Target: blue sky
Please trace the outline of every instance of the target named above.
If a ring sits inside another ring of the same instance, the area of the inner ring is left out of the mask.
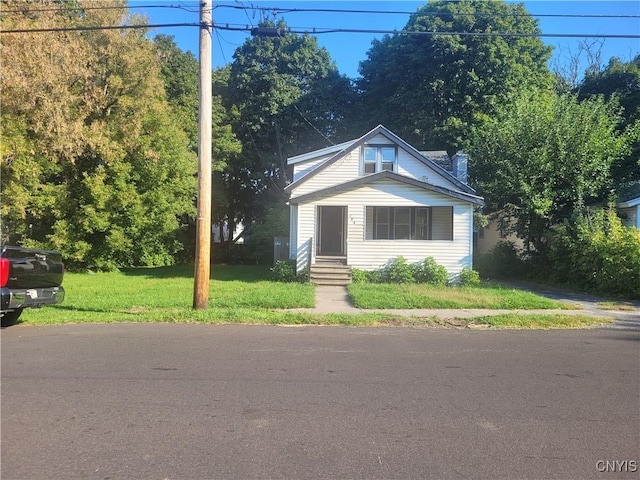
[[[214,24],[255,27],[261,19],[261,13],[250,7],[306,8],[399,11],[414,12],[427,1],[338,1],[236,0],[222,1],[214,0]],[[296,29],[325,28],[376,29],[383,30],[402,29],[406,24],[410,14],[367,14],[292,12],[278,14],[278,18],[284,18],[289,26]],[[560,18],[538,17],[542,33],[549,34],[613,35],[640,34],[640,18]],[[340,33],[317,34],[318,44],[326,48],[342,73],[352,78],[358,77],[358,63],[365,59],[373,38],[382,38],[382,34]],[[525,5],[530,14],[597,15],[640,15],[640,1],[591,1],[567,0],[563,1],[524,1]],[[150,24],[169,23],[193,23],[199,20],[199,1],[129,0],[129,6],[162,5],[182,8],[134,8],[131,12],[147,14]],[[233,61],[233,52],[249,37],[249,33],[215,30],[213,38],[213,66],[219,67]],[[602,47],[602,59],[605,64],[611,56],[616,56],[628,61],[640,52],[640,39],[618,39],[606,38]],[[594,43],[595,38],[569,38],[543,37],[544,42],[555,47],[552,67],[558,63],[565,64],[570,56],[578,52],[580,42]],[[198,54],[198,29],[193,27],[155,29],[152,34],[162,33],[174,36],[177,44],[183,50]],[[248,9],[223,8],[223,5],[241,6]]]

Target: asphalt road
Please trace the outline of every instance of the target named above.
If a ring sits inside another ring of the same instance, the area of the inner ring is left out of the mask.
[[[2,330],[1,479],[237,479],[268,478],[541,479],[640,478],[640,333],[602,329],[562,331],[496,331],[378,328],[177,325],[167,324],[115,324],[40,327],[16,326]]]

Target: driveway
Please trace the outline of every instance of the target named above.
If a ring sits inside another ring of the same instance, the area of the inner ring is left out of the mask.
[[[34,327],[19,325],[2,331],[2,419],[1,479],[249,479],[253,478],[546,479],[638,478],[640,368],[638,332],[618,330],[488,331],[442,329],[254,326],[174,324],[105,324]]]

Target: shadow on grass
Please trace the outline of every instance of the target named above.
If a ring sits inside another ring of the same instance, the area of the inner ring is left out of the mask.
[[[211,268],[210,278],[213,280],[224,281],[235,281],[252,282],[267,281],[271,280],[270,266],[266,265],[238,265],[214,264]],[[194,265],[174,265],[176,266],[154,267],[143,267],[122,269],[121,272],[125,275],[129,276],[162,279],[179,278],[194,278]]]

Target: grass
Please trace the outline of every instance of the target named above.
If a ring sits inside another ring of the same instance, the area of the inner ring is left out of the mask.
[[[262,322],[271,313],[269,309],[314,307],[314,286],[307,284],[292,283],[288,284],[269,281],[269,268],[257,266],[235,266],[221,265],[213,267],[210,285],[209,309],[205,311],[193,311],[191,307],[193,299],[193,267],[184,266],[134,269],[116,272],[88,274],[66,273],[63,284],[66,294],[64,303],[40,310],[26,309],[21,318],[26,324],[137,321],[221,321],[225,319],[254,318]]]
[[[309,284],[269,282],[269,267],[215,265],[212,270],[209,309],[195,312],[191,307],[193,296],[193,268],[186,266],[132,269],[119,272],[90,274],[66,273],[64,282],[66,297],[62,304],[40,309],[26,309],[21,318],[22,323],[30,325],[77,323],[153,322],[192,323],[232,323],[310,325],[382,326],[469,328],[583,328],[596,324],[607,323],[606,319],[581,316],[512,314],[492,317],[486,316],[473,319],[442,319],[434,316],[410,317],[377,313],[349,314],[321,314],[281,310],[288,308],[308,308],[314,306],[314,287]],[[435,302],[441,302],[448,297],[459,303],[465,298],[476,297],[481,298],[495,296],[502,299],[499,307],[490,306],[485,308],[504,308],[511,303],[516,308],[524,308],[522,298],[526,298],[530,308],[544,308],[539,296],[534,302],[530,293],[507,289],[490,288],[470,289],[422,287],[405,285],[400,288],[408,291],[421,302],[429,291]],[[396,300],[405,296],[385,285],[371,285],[368,295],[373,296],[372,291],[384,290],[386,295],[395,295]],[[456,308],[447,303],[443,308]],[[477,300],[473,305],[480,308]],[[554,308],[555,302],[547,306]]]
[[[599,308],[606,310],[629,311],[634,311],[634,306],[630,303],[620,302],[606,301],[604,302],[599,302],[598,304]]]
[[[508,329],[537,329],[578,328],[586,328],[611,323],[613,320],[609,318],[595,317],[583,315],[549,314],[528,314],[522,315],[512,313],[500,315],[477,317],[468,320],[471,325],[485,326]]]
[[[552,300],[526,291],[494,285],[485,285],[478,287],[453,287],[435,286],[420,284],[381,284],[355,283],[348,286],[349,296],[356,307],[364,309],[387,309],[391,308],[406,309],[456,309],[467,308],[490,309],[572,309],[576,307]]]

